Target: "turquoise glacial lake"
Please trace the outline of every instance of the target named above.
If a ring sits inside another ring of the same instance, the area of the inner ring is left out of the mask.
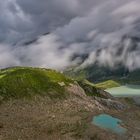
[[[115,118],[107,114],[101,114],[98,116],[93,117],[92,124],[93,124],[101,128],[112,131],[113,132],[119,134],[123,134],[128,130],[126,129],[125,128],[121,126],[122,120],[121,120],[117,118]]]
[[[117,97],[128,97],[133,98],[133,99],[137,105],[140,105],[140,85],[127,85],[123,86],[112,88],[105,90],[105,91],[109,92],[112,96]]]
[[[112,95],[118,97],[130,97],[139,96],[140,98],[140,85],[126,85],[124,86],[123,86],[112,88],[105,90],[108,92]]]

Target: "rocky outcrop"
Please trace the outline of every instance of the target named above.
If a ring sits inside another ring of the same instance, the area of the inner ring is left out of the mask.
[[[94,99],[98,101],[98,102],[104,106],[105,106],[111,109],[123,110],[127,108],[126,105],[125,105],[120,102],[116,100],[109,99],[105,99],[97,97],[94,97]]]
[[[81,87],[77,84],[71,84],[67,89],[72,97],[73,95],[77,98],[78,96],[80,100],[77,100],[77,102],[82,102],[82,104],[84,103],[86,107],[90,106],[92,110],[95,107],[99,109],[100,110],[104,110],[106,108],[120,110],[126,109],[126,106],[120,102],[115,99],[117,98],[115,98],[111,95],[105,91],[104,91],[100,89],[98,89],[89,85],[85,85]]]
[[[113,99],[113,96],[101,89],[95,87],[88,84],[83,81],[79,81],[78,83],[84,90],[86,94],[86,95],[91,96],[100,97],[106,99]]]

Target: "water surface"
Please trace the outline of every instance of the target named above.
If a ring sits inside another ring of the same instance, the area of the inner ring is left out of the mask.
[[[101,114],[101,115],[93,117],[92,123],[97,126],[104,129],[109,130],[115,133],[120,134],[124,134],[127,130],[121,126],[122,120],[121,120],[117,118],[115,118],[107,114]]]
[[[116,97],[128,97],[133,99],[137,105],[140,105],[140,85],[127,85],[123,86],[112,88],[105,90],[108,92],[112,95]]]
[[[118,97],[130,97],[139,96],[140,98],[140,85],[126,85],[124,86],[123,86],[112,88],[105,90],[108,92],[112,95]]]

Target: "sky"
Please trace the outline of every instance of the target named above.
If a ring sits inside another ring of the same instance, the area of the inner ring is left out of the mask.
[[[13,66],[31,66],[51,68],[61,70],[69,67],[78,65],[82,68],[97,63],[100,65],[109,66],[110,68],[117,67],[121,63],[130,70],[140,68],[140,4],[140,0],[76,0],[3,0],[5,1],[0,0],[0,68],[3,68]],[[84,60],[80,57],[86,55]],[[33,39],[33,43],[26,43],[32,41]]]

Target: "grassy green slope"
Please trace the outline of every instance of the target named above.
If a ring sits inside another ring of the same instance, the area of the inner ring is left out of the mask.
[[[117,82],[112,80],[107,80],[109,81],[102,82],[94,85],[98,88],[105,89],[109,88],[118,87],[121,85]]]
[[[66,96],[66,95],[64,86],[60,85],[60,83],[62,83],[66,86],[73,82],[72,80],[66,77],[62,74],[52,70],[47,69],[31,68],[15,67],[17,68],[13,68],[5,69],[0,71],[0,96],[5,99],[13,98],[30,97],[37,94],[42,95],[46,95],[50,97],[51,98],[57,98],[55,97],[62,98]]]

